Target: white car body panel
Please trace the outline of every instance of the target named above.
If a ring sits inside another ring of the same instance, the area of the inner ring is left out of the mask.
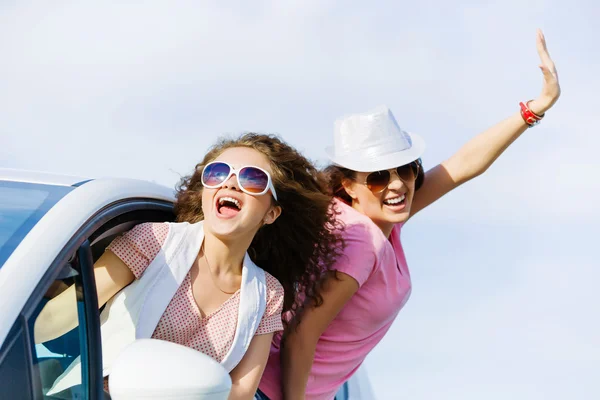
[[[98,211],[106,206],[124,199],[146,198],[174,202],[174,190],[150,182],[128,179],[97,179],[86,183],[70,192],[48,211],[19,244],[0,270],[0,313],[4,322],[0,325],[0,344],[4,341],[14,321],[18,316],[29,297],[55,258],[77,231]],[[47,181],[26,180],[24,175],[21,180],[6,176],[4,180],[38,183],[51,183]]]
[[[348,395],[347,400],[375,400],[376,398],[373,392],[369,378],[364,364],[362,364],[352,377],[348,380]]]
[[[0,181],[5,180],[7,181],[22,182],[44,184],[62,186],[72,186],[78,183],[89,180],[88,179],[81,177],[60,175],[48,173],[4,168],[0,168]]]

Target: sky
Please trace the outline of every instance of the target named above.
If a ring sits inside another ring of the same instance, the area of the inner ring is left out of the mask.
[[[446,196],[406,224],[402,236],[413,280],[413,295],[382,342],[366,359],[366,368],[378,399],[600,399],[597,377],[600,368],[599,263],[595,257],[600,198],[599,123],[596,94],[600,93],[599,5],[593,1],[532,0],[383,2],[311,0],[297,1],[123,1],[87,2],[7,0],[0,2],[0,166],[90,177],[119,176],[150,180],[173,187],[181,175],[189,173],[219,135],[254,131],[278,134],[322,166],[326,163],[324,148],[332,143],[333,121],[340,116],[388,104],[402,128],[420,134],[428,144],[423,159],[426,169],[444,160],[475,135],[518,110],[518,102],[538,96],[542,82],[535,45],[535,28],[542,28],[559,73],[563,95],[539,126],[528,130],[485,174]]]

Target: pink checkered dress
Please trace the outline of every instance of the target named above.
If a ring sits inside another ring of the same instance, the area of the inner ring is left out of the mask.
[[[188,272],[184,280],[159,321],[151,338],[171,341],[198,350],[220,362],[230,349],[235,334],[240,298],[239,290],[226,301],[216,310],[203,318],[193,298],[190,273]],[[167,237],[170,226],[166,223],[145,223],[136,226],[128,232],[114,240],[107,248],[120,258],[131,270],[138,280],[145,270],[158,253]],[[276,278],[265,272],[267,288],[267,300],[265,312],[257,329],[256,335],[267,334],[283,330],[281,315],[283,306],[284,294],[283,288]]]

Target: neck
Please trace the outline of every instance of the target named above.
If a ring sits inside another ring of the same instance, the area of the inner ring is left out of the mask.
[[[250,245],[251,240],[247,243],[243,240],[239,240],[227,242],[205,231],[204,246],[204,255],[207,259],[214,273],[221,274],[228,274],[241,275],[242,271],[242,267],[245,255]]]
[[[376,223],[377,226],[381,229],[384,234],[386,238],[389,238],[392,232],[394,225],[395,224],[390,224],[389,222],[386,222],[382,223]]]
[[[387,239],[388,238],[389,238],[393,229],[394,225],[395,224],[390,222],[384,221],[376,221],[371,219],[375,225],[376,224],[379,227]],[[365,214],[360,206],[355,202],[353,202],[352,207],[356,210],[363,214]]]

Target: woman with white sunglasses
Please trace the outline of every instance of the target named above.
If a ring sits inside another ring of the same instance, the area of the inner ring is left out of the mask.
[[[419,136],[402,131],[388,108],[382,107],[367,113],[348,116],[336,121],[333,147],[327,150],[333,165],[326,170],[330,177],[330,188],[342,213],[338,216],[345,224],[344,239],[346,246],[342,255],[333,267],[337,272],[328,279],[322,292],[323,302],[319,307],[310,307],[310,300],[297,328],[286,331],[284,345],[275,337],[269,361],[260,385],[259,399],[285,400],[306,399],[332,399],[338,390],[358,369],[367,355],[382,339],[410,295],[411,287],[410,277],[400,237],[402,226],[411,217],[457,187],[481,174],[525,131],[539,122],[558,99],[560,91],[556,69],[547,51],[543,34],[538,30],[537,44],[544,80],[541,95],[534,100],[520,103],[516,113],[474,138],[445,162],[424,173],[420,159],[424,149],[424,142]]]
[[[101,329],[104,377],[109,376],[115,356],[136,338],[153,338],[174,342],[201,351],[219,362],[230,374],[232,381],[230,399],[252,399],[267,361],[273,333],[283,330],[281,311],[295,312],[295,301],[299,285],[313,292],[321,267],[333,264],[340,239],[333,233],[335,221],[325,181],[311,163],[295,150],[273,135],[246,134],[235,140],[221,140],[209,151],[190,176],[183,179],[178,189],[176,207],[178,223],[147,223],[139,225],[113,241],[95,264],[95,276],[100,306],[107,304],[101,315]],[[77,325],[76,309],[68,316],[76,291],[71,287],[49,302],[36,321],[34,331],[36,342],[40,343],[60,336]],[[80,383],[77,359],[56,381],[48,394],[55,396]]]

